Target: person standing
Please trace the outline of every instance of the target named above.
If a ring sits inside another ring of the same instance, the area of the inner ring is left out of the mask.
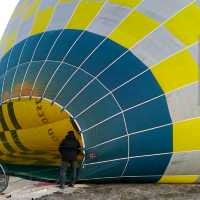
[[[60,172],[60,186],[63,190],[64,189],[66,178],[66,172],[68,172],[71,167],[72,169],[72,176],[71,181],[68,186],[73,187],[76,182],[77,176],[77,170],[78,166],[77,162],[77,156],[80,151],[80,144],[77,140],[75,136],[73,131],[69,131],[65,137],[62,141],[59,146],[59,151],[61,155],[62,163],[61,161]]]

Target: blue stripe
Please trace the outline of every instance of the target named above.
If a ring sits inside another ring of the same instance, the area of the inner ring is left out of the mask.
[[[161,175],[164,173],[167,166],[170,160],[171,156],[172,155],[159,155],[155,156],[145,157],[134,158],[130,160],[125,173],[124,176],[150,176],[155,175]],[[160,178],[160,176],[158,176],[157,178],[157,182]],[[145,177],[144,178],[145,181]]]
[[[72,45],[81,33],[83,31],[75,30],[65,30],[58,39],[55,46],[54,47],[52,51],[49,56],[50,61],[51,60],[55,60],[58,61],[58,60],[62,60]]]
[[[6,70],[9,58],[10,54],[12,50],[11,50],[1,59],[0,66],[0,75],[4,74]]]
[[[91,163],[104,161],[109,160],[124,158],[126,158],[128,154],[128,139],[129,138],[125,137],[118,140],[113,141],[109,143],[99,146],[95,148],[89,149],[91,150],[86,150],[86,152],[85,163]],[[90,154],[93,153],[95,154],[95,157],[90,157]],[[120,146],[120,150],[119,152],[119,148]]]
[[[88,83],[91,79],[91,76],[88,75],[84,72],[79,70],[76,74],[66,86],[62,91],[61,93],[56,100],[58,102],[62,105],[66,105],[66,103],[70,101],[76,93],[80,91],[80,88],[84,87],[84,85]],[[72,112],[73,114],[73,111]]]
[[[95,80],[82,92],[81,92],[79,96],[75,99],[73,101],[67,108],[68,109],[73,110],[73,114],[76,115],[78,114],[93,103],[108,93],[106,89],[101,85],[100,84],[97,80]],[[81,100],[81,105],[80,103]],[[74,94],[76,94],[75,92]]]
[[[122,107],[124,109],[125,109],[143,102],[152,98],[160,95],[163,94],[163,93],[160,87],[150,71],[148,71],[134,80],[123,86],[113,93]]]
[[[14,46],[11,57],[10,58],[9,67],[8,65],[8,70],[17,65],[19,60],[20,55],[22,51],[25,41],[24,39],[22,42],[21,42],[15,46]]]
[[[137,58],[130,52],[128,52],[116,62],[111,66],[103,73],[99,76],[99,80],[108,88],[111,90],[122,84],[131,78],[135,76],[143,71],[147,69],[147,67]]]
[[[114,99],[111,95],[109,95],[101,101],[99,102],[89,110],[79,117],[78,116],[77,120],[82,128],[83,130],[89,128],[89,127],[94,125],[97,123],[98,123],[114,114],[119,113],[120,111]],[[74,112],[72,110],[68,110],[72,113]]]
[[[84,60],[95,48],[104,38],[101,36],[96,35],[92,33],[86,32],[85,32],[74,46],[65,60],[65,61],[77,66],[79,66]]]
[[[48,61],[43,65],[43,67],[39,75],[34,88],[33,92],[36,92],[38,96],[39,95],[42,95],[43,91],[54,72],[57,68],[60,63]],[[41,67],[40,68],[41,70]]]
[[[103,142],[122,136],[126,134],[126,131],[124,123],[123,116],[120,114],[107,121],[106,121],[98,126],[91,129],[83,133],[84,141],[85,141],[85,145],[88,147],[94,146]],[[108,144],[109,146],[109,143]]]
[[[27,41],[26,42],[21,58],[20,63],[24,63],[30,61],[33,55],[33,53],[42,35],[42,33],[29,37]]]
[[[7,74],[5,78],[3,91],[5,95],[6,92],[9,96],[10,95],[12,82],[11,79],[12,81],[14,76],[15,70],[14,68],[13,70],[12,70],[8,73]],[[9,97],[10,96],[6,97],[9,98]]]
[[[122,174],[124,167],[126,163],[126,160],[120,160],[122,161],[118,161],[106,163],[101,163],[101,164],[85,166],[85,168],[81,169],[80,173],[80,177],[81,179],[85,179],[89,178],[89,179],[93,178],[106,177],[118,177]]]
[[[82,67],[85,70],[94,75],[96,75],[104,69],[108,65],[117,58],[124,52],[127,50],[118,44],[108,39],[91,55],[90,59],[87,60]]]
[[[49,31],[51,32],[46,32],[42,38],[36,50],[33,60],[35,61],[47,59],[46,58],[54,42],[60,33],[62,31]]]
[[[70,76],[75,70],[76,69],[71,66],[66,64],[61,64],[58,70],[48,87],[45,93],[44,97],[51,99],[52,99],[56,96],[55,95],[60,89],[68,79]]]
[[[13,86],[14,91],[12,91],[16,93],[15,89],[16,87],[18,88],[17,91],[19,93],[19,89],[21,85],[26,71],[28,66],[28,63],[20,65],[16,74],[16,75]],[[14,96],[18,95],[20,94],[14,94],[16,95]]]
[[[125,116],[127,123],[129,133],[130,133],[151,128],[159,126],[170,123],[172,122],[168,110],[166,102],[165,97],[161,97],[161,98],[155,100],[147,103],[141,106],[137,107],[125,112]]]
[[[44,62],[42,61],[39,62],[31,63],[29,67],[29,69],[26,76],[24,80],[24,87],[27,84],[29,87],[27,91],[26,89],[26,93],[28,90],[28,92],[31,91],[33,84],[38,73],[40,69]]]
[[[160,128],[149,131],[144,132],[136,134],[130,136],[130,156],[137,156],[154,154],[167,153],[172,151],[173,150],[172,141],[172,128],[171,126],[167,126],[167,127]]]

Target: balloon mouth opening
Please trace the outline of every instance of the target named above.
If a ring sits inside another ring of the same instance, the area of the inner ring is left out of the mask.
[[[19,99],[13,99],[9,101],[3,103],[0,107],[0,122],[1,120],[0,129],[0,159],[9,164],[37,165],[60,166],[60,156],[58,151],[58,147],[63,138],[65,137],[68,131],[74,131],[75,136],[83,147],[84,145],[83,138],[78,124],[66,110],[62,110],[62,107],[56,103],[51,104],[53,103],[47,99],[23,97]],[[84,155],[80,155],[78,159],[82,159]]]

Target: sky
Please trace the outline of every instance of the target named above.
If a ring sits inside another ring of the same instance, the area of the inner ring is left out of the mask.
[[[1,38],[4,32],[10,18],[16,6],[19,1],[20,0],[0,0],[0,38]]]

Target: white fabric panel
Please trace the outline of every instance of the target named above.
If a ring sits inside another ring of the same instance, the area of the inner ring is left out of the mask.
[[[167,19],[171,16],[173,15],[192,1],[193,0],[146,0],[136,9],[141,12],[145,15],[156,20],[157,21],[162,22]]]
[[[57,7],[54,12],[54,14],[50,23],[48,26],[47,30],[49,31],[50,30],[63,29],[71,17],[76,6],[79,1],[78,0],[74,0],[64,4],[62,3],[60,3]]]
[[[194,84],[187,86],[179,90],[177,90],[171,93],[166,95],[168,106],[173,122],[178,121],[186,119],[188,119],[200,116],[200,90],[199,85],[198,83],[194,83]]]
[[[6,34],[11,34],[15,31],[17,31],[20,27],[22,14],[19,15],[13,19],[14,20],[10,23],[9,24],[9,25],[6,31],[8,33]]]
[[[165,175],[199,175],[200,173],[200,151],[191,151],[193,152],[188,152],[174,153],[168,166],[164,174]]]
[[[29,33],[32,28],[32,27],[34,20],[34,16],[32,16],[32,17],[28,19],[28,20],[23,23],[18,33],[16,43],[18,43],[23,40],[29,36]]]
[[[182,43],[169,32],[163,27],[161,27],[155,31],[150,35],[140,42],[134,47],[131,50],[136,56],[148,66],[151,66],[158,63],[167,57],[173,54],[184,47]]]
[[[88,31],[101,35],[106,36],[108,36],[116,26],[118,26],[121,21],[122,20],[130,13],[131,9],[124,7],[119,6],[121,5],[114,4],[107,2],[109,3],[106,3],[100,13],[98,14],[93,22],[88,29]]]
[[[189,50],[196,62],[198,63],[198,61],[200,57],[199,52],[200,54],[199,44],[196,44],[192,46]]]
[[[200,7],[200,0],[197,0],[196,2]]]
[[[18,43],[24,39],[28,37],[28,34],[32,28],[32,27],[34,20],[34,16],[32,16],[27,19],[26,20],[26,21],[21,22],[19,31],[18,32],[17,36],[16,43]],[[33,0],[28,0],[29,2],[27,4],[27,8],[26,8],[27,10],[30,5],[31,4],[35,1]],[[23,15],[27,12],[25,11],[24,10]]]

